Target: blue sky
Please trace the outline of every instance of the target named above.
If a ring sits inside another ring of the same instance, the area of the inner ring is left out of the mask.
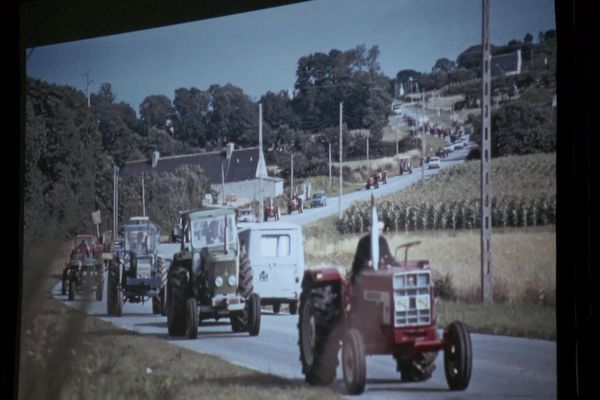
[[[173,99],[175,89],[180,87],[206,89],[212,84],[232,84],[241,87],[254,101],[267,92],[293,88],[297,62],[300,57],[316,52],[327,52],[333,48],[344,51],[362,44],[367,46],[378,45],[380,50],[379,63],[384,74],[392,78],[400,70],[409,68],[428,73],[437,59],[444,57],[453,60],[467,47],[481,42],[481,0],[315,0],[297,4],[166,27],[35,48],[27,62],[27,75],[54,83],[71,85],[85,92],[85,73],[89,71],[92,92],[97,92],[101,83],[109,82],[118,100],[128,103],[136,110],[147,95],[161,94]],[[536,41],[538,32],[556,28],[553,0],[490,0],[491,43],[499,45],[514,39],[522,40],[526,33],[532,33]]]

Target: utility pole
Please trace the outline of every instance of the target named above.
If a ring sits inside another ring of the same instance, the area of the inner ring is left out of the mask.
[[[422,95],[422,115],[423,115],[421,120],[422,128],[422,147],[421,152],[422,150],[422,164],[421,169],[422,173],[421,175],[421,179],[424,179],[425,173],[425,156],[426,152],[425,139],[425,101],[424,92]]]
[[[117,241],[118,223],[118,180],[119,168],[115,163],[113,166],[113,241]]]
[[[259,164],[260,184],[259,217],[261,222],[264,221],[264,193],[263,172],[263,167],[264,159],[263,154],[262,131],[262,105],[263,104],[259,103]]]
[[[220,204],[224,205],[226,204],[225,197],[225,188],[224,169],[224,163],[222,160],[221,164],[221,168],[222,186],[222,203]]]
[[[87,102],[88,108],[91,108],[90,101],[90,97],[89,88],[93,81],[89,79],[89,69],[84,75],[86,78],[86,90]]]
[[[370,168],[369,149],[369,140],[370,132],[368,129],[366,139],[366,149],[367,167],[367,172],[370,176]]]
[[[342,201],[343,189],[342,162],[343,146],[342,131],[343,109],[343,104],[344,103],[340,102],[339,109],[339,192],[338,199],[339,219],[343,218],[342,217]]]
[[[293,153],[293,149],[292,147],[291,158],[291,168],[290,187],[290,198],[292,198],[294,194],[294,172]],[[293,142],[292,145],[293,147]]]
[[[493,303],[492,279],[491,248],[490,249],[491,240],[492,221],[491,188],[491,64],[491,56],[489,46],[489,0],[483,0],[482,31],[482,100],[481,109],[483,134],[482,135],[481,174],[481,248],[481,294],[483,303],[488,304]]]
[[[328,147],[329,165],[329,188],[331,188],[332,184],[332,162],[331,147],[331,143],[328,143]]]
[[[146,216],[145,197],[145,191],[144,178],[144,174],[142,171],[141,175],[141,179],[142,197],[142,205],[143,211],[142,215],[145,217]]]

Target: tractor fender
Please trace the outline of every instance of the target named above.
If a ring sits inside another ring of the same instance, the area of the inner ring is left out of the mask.
[[[344,279],[337,268],[333,267],[324,268],[305,270],[302,285],[303,288],[308,285],[320,284],[325,283],[336,282],[340,282],[344,281]]]
[[[178,266],[185,267],[188,271],[188,273],[191,273],[192,269],[192,253],[190,252],[185,251],[174,254],[172,263],[169,267],[170,269],[176,267],[180,267]]]

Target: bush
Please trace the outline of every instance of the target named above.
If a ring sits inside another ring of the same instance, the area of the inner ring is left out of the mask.
[[[146,206],[151,221],[156,224],[162,232],[169,232],[177,221],[178,212],[182,210],[199,208],[206,193],[210,193],[210,185],[201,167],[197,166],[182,166],[173,173],[165,172],[150,172],[146,174],[144,183]],[[120,191],[119,221],[129,221],[130,217],[142,214],[141,182],[140,176],[133,176],[128,178],[121,184]]]

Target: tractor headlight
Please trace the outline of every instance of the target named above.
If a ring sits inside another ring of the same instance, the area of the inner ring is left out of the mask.
[[[228,285],[230,286],[234,286],[237,282],[237,280],[235,276],[234,275],[230,275],[228,279]]]
[[[217,287],[221,287],[223,284],[223,278],[220,276],[219,276],[215,278],[215,286]]]

